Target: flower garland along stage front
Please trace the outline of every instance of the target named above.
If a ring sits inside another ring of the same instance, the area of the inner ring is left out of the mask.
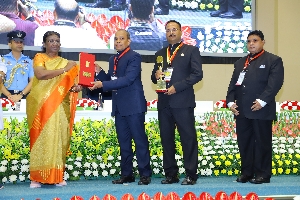
[[[92,121],[89,119],[83,119],[74,124],[71,142],[70,152],[67,157],[66,168],[64,176],[65,180],[94,179],[102,177],[114,177],[120,175],[120,149],[118,143],[114,121],[104,119],[100,121]],[[240,174],[240,158],[235,131],[235,122],[231,112],[218,111],[204,114],[204,121],[197,121],[196,125],[198,141],[198,174],[201,176],[218,176],[223,175],[234,176]],[[0,177],[2,182],[16,182],[29,180],[29,156],[30,152],[28,126],[26,120],[19,121],[15,119],[8,120],[4,118],[4,129],[0,133]],[[273,127],[273,154],[272,171],[273,175],[288,174],[300,174],[300,136],[299,131],[300,127],[299,116],[297,112],[286,111],[278,113],[278,121],[274,122]],[[163,152],[160,139],[158,121],[154,119],[145,123],[146,133],[148,137],[150,145],[151,165],[153,172],[153,176],[160,177],[164,175],[163,166]],[[182,154],[182,149],[178,132],[176,130],[176,158],[180,175],[185,173]],[[135,174],[138,175],[136,157],[134,157]],[[134,142],[131,147],[135,150]]]

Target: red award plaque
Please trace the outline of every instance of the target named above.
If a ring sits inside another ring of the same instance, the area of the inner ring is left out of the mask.
[[[94,61],[95,63],[95,55],[81,52],[79,55],[80,68],[79,73],[79,83],[77,84],[88,87],[92,87],[93,86],[90,82],[94,82],[95,70]]]

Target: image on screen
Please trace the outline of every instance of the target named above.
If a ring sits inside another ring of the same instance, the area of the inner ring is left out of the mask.
[[[165,23],[169,20],[175,20],[181,23],[182,29],[182,40],[184,43],[199,47],[200,52],[213,53],[247,53],[246,42],[247,36],[254,25],[254,0],[76,0],[0,0],[0,7],[1,28],[0,33],[0,44],[7,44],[7,33],[12,30],[21,30],[27,33],[24,42],[26,46],[42,46],[43,38],[44,33],[49,30],[58,32],[61,36],[61,47],[65,48],[80,49],[113,49],[114,35],[117,30],[121,29],[125,29],[130,33],[131,39],[131,48],[135,50],[143,50],[151,52],[155,52],[168,44],[165,32]]]

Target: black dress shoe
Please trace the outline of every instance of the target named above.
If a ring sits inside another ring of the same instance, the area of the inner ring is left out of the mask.
[[[163,184],[167,184],[178,183],[179,182],[179,178],[176,176],[167,176],[166,179],[162,180],[161,183]]]
[[[110,1],[111,0],[97,0],[97,2],[95,3],[89,3],[85,4],[86,7],[99,8],[109,8],[111,6]]]
[[[116,5],[113,5],[110,7],[109,8],[110,11],[121,11],[125,9],[126,7],[126,5],[118,4],[114,4]]]
[[[158,7],[158,8],[154,10],[154,15],[168,15],[169,13],[169,9],[162,9]]]
[[[196,184],[197,180],[194,180],[190,177],[188,176],[182,181],[181,185],[192,185]]]
[[[221,14],[225,12],[222,12],[219,10],[215,11],[214,11],[210,13],[210,16],[213,17],[219,17],[220,15]]]
[[[243,175],[239,176],[236,180],[236,181],[241,183],[245,183],[252,179],[254,177],[252,176]]]
[[[249,182],[255,184],[270,183],[270,178],[256,177],[254,178],[249,180]]]
[[[226,12],[224,13],[223,13],[219,15],[221,18],[234,19],[238,19],[243,18],[242,14],[238,15],[235,14],[231,12]]]
[[[135,177],[131,176],[123,176],[119,179],[113,180],[112,183],[115,184],[119,184],[128,183],[135,182]]]
[[[147,184],[151,183],[151,177],[146,176],[142,176],[140,179],[140,182],[139,180],[138,185],[149,185]]]

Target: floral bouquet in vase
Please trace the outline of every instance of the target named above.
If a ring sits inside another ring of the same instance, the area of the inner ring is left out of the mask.
[[[229,108],[227,106],[226,100],[220,100],[218,101],[214,104],[214,108],[216,108],[222,111],[229,111]]]

